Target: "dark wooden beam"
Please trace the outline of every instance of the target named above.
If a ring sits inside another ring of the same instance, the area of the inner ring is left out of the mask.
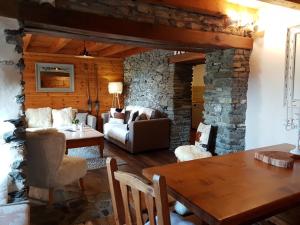
[[[55,43],[50,47],[49,52],[50,53],[56,53],[58,52],[63,48],[69,43],[73,40],[72,39],[60,38],[58,39],[57,39]]]
[[[137,1],[145,2],[157,5],[159,5],[186,10],[203,14],[219,17],[227,15],[229,9],[239,11],[245,11],[256,14],[257,10],[255,9],[236,4],[231,3],[225,0],[139,0]]]
[[[30,44],[31,38],[32,38],[32,34],[26,34],[23,38],[23,50],[24,52],[28,50],[27,49]]]
[[[141,1],[158,5],[161,5],[171,7],[184,9],[209,15],[218,16],[224,16],[226,13],[226,9],[225,4],[226,6],[226,1],[222,0],[183,0],[139,0]]]
[[[111,45],[113,46],[104,49],[98,52],[98,55],[101,56],[110,56],[127,50],[135,48],[134,46],[122,45]]]
[[[260,1],[273,4],[282,6],[294,9],[300,10],[300,0],[260,0]]]
[[[137,22],[121,19],[102,16],[90,13],[48,7],[22,1],[19,10],[18,18],[24,22],[25,27],[25,31],[48,34],[54,34],[67,37],[89,39],[101,41],[110,41],[116,43],[130,44],[143,47],[196,51],[201,51],[205,48],[219,48],[217,49],[233,48],[252,49],[253,41],[251,38],[216,32],[206,32],[160,25],[155,25],[147,23]],[[0,9],[0,16],[3,11],[3,9]]]
[[[194,53],[188,52],[186,53],[174,55],[169,57],[169,63],[188,63],[197,64],[205,63],[205,54],[201,53]]]
[[[123,58],[138,54],[148,51],[153,50],[150,48],[143,48],[137,47],[132,49],[131,49],[115,54],[110,56],[110,57]]]

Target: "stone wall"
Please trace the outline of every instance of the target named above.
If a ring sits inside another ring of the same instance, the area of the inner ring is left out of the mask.
[[[244,150],[245,146],[245,123],[247,103],[247,92],[249,72],[249,64],[250,50],[235,49],[229,49],[227,50],[221,50],[206,54],[206,73],[204,77],[204,81],[206,86],[204,97],[205,101],[205,109],[204,113],[205,123],[213,125],[217,127],[217,133],[215,150],[217,154],[223,154],[240,150]]]
[[[9,157],[0,157],[0,163],[0,165],[9,164],[11,168],[7,172],[10,178],[9,187],[9,202],[19,202],[27,199],[26,192],[26,181],[25,138],[24,107],[24,85],[22,73],[24,67],[24,63],[22,57],[22,40],[23,32],[17,20],[0,17],[0,122],[7,120],[15,125],[13,129],[5,130],[3,124],[0,127],[0,153],[9,154]],[[9,149],[8,153],[4,153],[7,145]],[[11,162],[1,161],[10,158]]]
[[[191,123],[191,92],[192,66],[169,64],[168,61],[168,57],[174,53],[172,51],[158,50],[144,53],[135,56],[129,57],[124,61],[125,102],[125,105],[138,105],[157,109],[162,112],[163,112],[172,120],[171,129],[171,141],[170,148],[174,149],[178,146],[188,143]]]
[[[251,36],[251,31],[238,26],[226,16],[220,18],[212,16],[209,16],[194,12],[170,7],[166,7],[153,4],[130,0],[56,0],[56,7],[71,9],[80,11],[84,11],[102,15],[105,16],[112,16],[112,17],[128,19],[134,21],[171,26],[173,27],[182,28],[205,31],[212,31],[233,34],[243,36]],[[30,0],[36,2],[41,0]]]

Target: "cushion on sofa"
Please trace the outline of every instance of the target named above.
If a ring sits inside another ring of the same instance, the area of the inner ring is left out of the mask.
[[[127,129],[127,124],[120,124],[106,123],[103,128],[104,132],[104,135],[107,137],[112,138],[124,144],[125,144],[128,139],[128,136],[129,132]]]
[[[51,127],[52,125],[51,108],[47,107],[43,108],[39,108],[35,109],[31,108],[27,109],[25,113],[26,117],[26,119],[29,128],[42,128]]]
[[[53,126],[54,127],[58,128],[59,127],[68,126],[72,125],[73,116],[72,112],[72,108],[70,107],[62,109],[59,110],[55,109],[52,110]]]
[[[201,123],[200,123],[197,129],[195,144],[196,147],[200,149],[198,150],[207,150],[208,144],[209,144],[209,140],[211,132],[212,125],[208,125]]]
[[[151,119],[155,119],[160,118],[160,112],[157,110],[150,108],[139,106],[130,106],[130,105],[126,107],[126,111],[130,111],[133,112],[138,111],[139,113],[139,115],[144,114],[146,115],[148,120]]]
[[[76,113],[75,119],[78,119],[79,120],[79,124],[87,125],[87,119],[88,113]]]

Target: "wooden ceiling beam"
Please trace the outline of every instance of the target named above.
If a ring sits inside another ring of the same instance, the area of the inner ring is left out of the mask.
[[[138,47],[134,48],[118,53],[115,54],[110,56],[111,57],[121,58],[125,58],[130,56],[142,53],[148,51],[153,50],[150,48],[145,48]]]
[[[131,21],[117,18],[102,16],[90,13],[48,7],[41,5],[37,5],[23,0],[20,4],[18,18],[24,22],[25,31],[61,35],[78,38],[102,41],[104,40],[116,43],[117,42],[153,48],[174,49],[184,49],[188,48],[192,51],[199,51],[204,48],[211,48],[218,49],[233,48],[252,49],[253,45],[253,39],[251,38],[228,34],[217,32],[208,32],[192,30],[188,29],[171,27],[162,25],[155,25],[147,23]],[[3,10],[0,8],[0,15]],[[95,23],[96,20],[100,22]]]
[[[209,15],[213,16],[220,17],[227,15],[229,9],[233,9],[238,10],[250,12],[256,14],[258,10],[229,2],[225,0],[139,0],[137,1],[144,2],[159,5],[161,5],[169,7],[182,9],[207,15]]]
[[[98,55],[101,56],[111,56],[115,54],[123,52],[128,50],[131,49],[136,48],[132,46],[118,45],[113,45],[111,46],[106,48],[98,52]]]
[[[194,53],[188,52],[186,53],[174,55],[169,57],[169,63],[205,63],[205,54],[201,53]]]
[[[56,53],[60,51],[62,49],[69,43],[73,40],[72,39],[60,38],[59,39],[58,38],[56,42],[55,40],[55,43],[50,47],[49,52],[50,53]]]
[[[108,47],[112,45],[111,44],[101,43],[93,42],[89,41],[85,43],[86,48],[88,52],[96,52]],[[83,49],[83,42],[82,45],[78,48],[76,52],[80,53]]]
[[[43,57],[60,58],[73,58],[77,60],[81,60],[86,62],[87,59],[81,58],[76,57],[76,55],[60,54],[50,53],[46,53],[30,52],[26,52],[25,51],[24,56],[28,58],[29,57],[38,56]],[[88,59],[89,61],[94,60],[111,60],[122,61],[123,59],[111,57],[95,57]]]
[[[226,6],[226,1],[222,0],[183,0],[140,0],[140,1],[158,5],[161,5],[171,7],[184,9],[208,15],[218,16],[222,16],[226,15],[226,9],[225,4]]]
[[[32,34],[26,34],[23,38],[23,51],[26,52],[28,48],[29,44],[30,46],[31,37],[32,39]]]
[[[294,9],[300,10],[300,0],[260,0],[260,1],[273,4],[282,6]]]

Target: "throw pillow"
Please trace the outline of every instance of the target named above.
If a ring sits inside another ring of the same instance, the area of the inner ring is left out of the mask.
[[[130,119],[129,117],[128,124],[136,120],[136,119],[139,114],[139,112],[137,111],[133,112],[131,112]]]
[[[134,121],[144,120],[148,120],[147,116],[145,115],[147,114],[142,113],[141,115],[137,116],[136,120]]]
[[[122,119],[125,120],[125,113],[117,112],[115,112],[113,117],[118,119]]]
[[[127,124],[130,118],[131,112],[132,111],[126,110],[125,113],[124,123]]]
[[[123,119],[115,118],[110,118],[108,123],[113,124],[124,124],[124,120]]]
[[[51,108],[47,107],[45,108],[39,108],[35,109],[31,108],[27,109],[25,113],[26,117],[26,120],[29,128],[42,128],[51,127],[52,125]]]
[[[75,119],[78,119],[79,120],[79,124],[87,125],[87,119],[88,113],[77,113],[75,117]]]
[[[195,142],[195,146],[200,150],[207,150],[210,136],[212,126],[210,125],[206,125],[202,123],[200,123],[197,130]]]
[[[72,112],[72,108],[70,107],[68,108],[61,109],[59,110],[53,109],[52,111],[53,123],[53,127],[59,128],[58,127],[68,126],[72,125],[72,118],[73,120]]]
[[[114,118],[115,113],[125,113],[125,110],[124,109],[116,108],[111,108],[110,111],[110,117],[113,118]]]
[[[130,123],[135,121],[139,114],[139,112],[137,111],[133,113],[131,113],[131,114],[127,124],[127,130],[129,130],[129,125]]]

